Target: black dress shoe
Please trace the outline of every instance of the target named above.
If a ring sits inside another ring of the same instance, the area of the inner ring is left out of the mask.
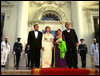
[[[82,68],[86,68],[86,66],[82,66]]]
[[[70,69],[72,69],[72,67],[67,67]]]
[[[20,69],[18,68],[20,67],[16,67],[16,70]]]
[[[5,67],[5,65],[0,66],[3,67]]]
[[[28,67],[28,70],[31,70],[31,67]]]
[[[99,66],[94,66],[97,68],[99,68]]]
[[[76,69],[78,69],[78,67],[73,67]]]
[[[33,67],[30,67],[30,69],[33,69]]]
[[[17,67],[19,67],[19,65],[14,66]]]

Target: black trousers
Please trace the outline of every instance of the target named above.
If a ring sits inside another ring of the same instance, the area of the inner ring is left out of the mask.
[[[16,53],[16,67],[19,67],[19,65],[21,53]]]
[[[40,66],[40,48],[35,48],[31,50],[31,68],[36,67],[34,68],[39,68]]]
[[[51,65],[53,68],[54,64],[54,55],[55,57],[54,53],[54,49],[52,52],[52,63]]]
[[[86,54],[80,54],[81,57],[82,67],[84,67],[85,69],[86,65]]]
[[[69,45],[69,48],[67,45],[67,50],[68,48],[66,55],[66,62],[68,67],[70,68],[75,67],[73,68],[77,68],[78,62],[77,50],[75,46]]]
[[[27,53],[27,56],[28,62],[27,66],[30,67],[31,58],[30,54]]]

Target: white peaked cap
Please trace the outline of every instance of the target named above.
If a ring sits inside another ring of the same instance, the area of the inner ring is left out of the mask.
[[[96,40],[96,38],[92,39],[95,40]]]
[[[5,37],[3,38],[7,38],[9,37]]]

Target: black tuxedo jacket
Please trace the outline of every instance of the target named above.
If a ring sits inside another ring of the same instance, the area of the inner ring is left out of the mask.
[[[36,48],[41,49],[42,43],[42,32],[38,31],[38,36],[39,37],[35,38],[35,34],[34,31],[30,31],[28,37],[28,43],[27,41],[28,45],[30,45],[31,50]]]
[[[75,44],[78,43],[78,38],[74,29],[70,29],[70,33],[67,32],[67,30],[65,30],[61,33],[65,36],[66,41],[66,45],[71,45],[69,44],[73,45],[77,45]]]

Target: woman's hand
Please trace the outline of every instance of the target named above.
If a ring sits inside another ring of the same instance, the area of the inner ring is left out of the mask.
[[[62,43],[61,42],[61,41],[57,41],[56,44]]]
[[[61,43],[61,41],[58,41],[58,43]]]
[[[52,47],[52,51],[54,51],[54,47]]]

